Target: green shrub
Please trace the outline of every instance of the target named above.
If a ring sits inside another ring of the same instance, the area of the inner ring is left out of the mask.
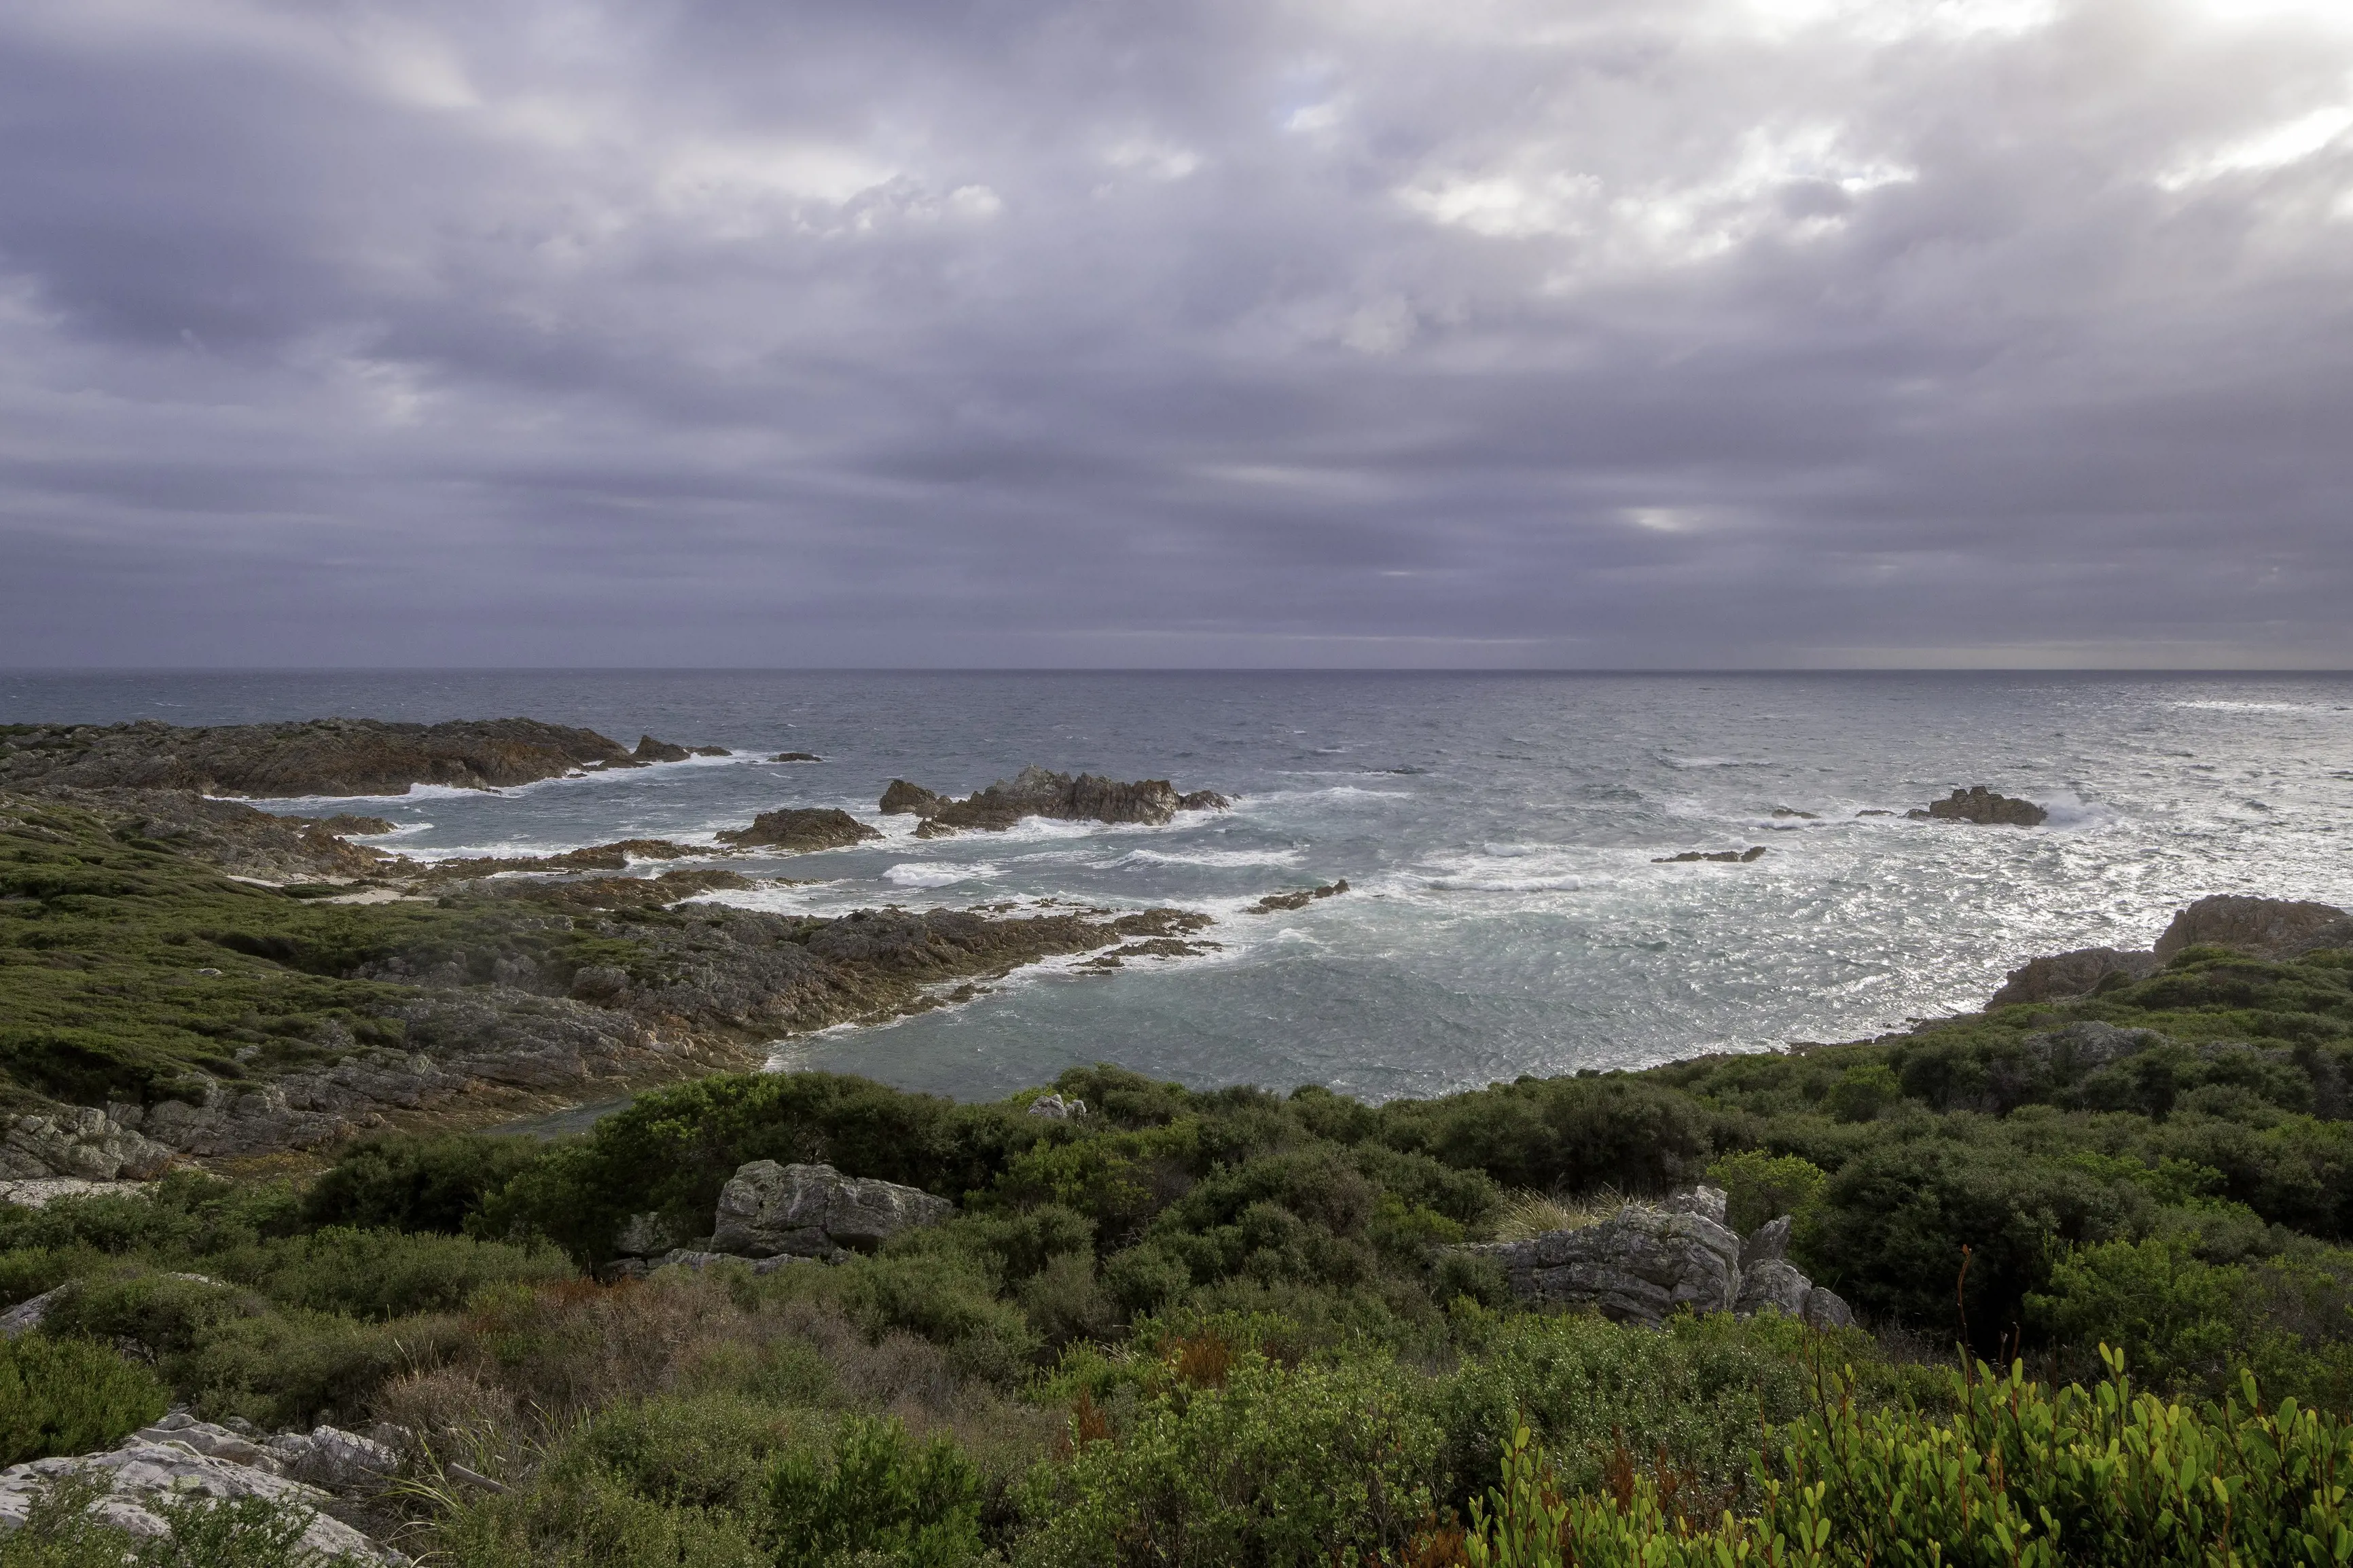
[[[334,1226],[459,1233],[483,1200],[542,1158],[545,1148],[536,1140],[513,1137],[390,1134],[357,1140],[343,1148],[333,1163],[305,1193],[301,1205],[303,1221],[313,1227]]]
[[[0,1342],[0,1468],[52,1456],[80,1454],[110,1448],[125,1435],[161,1417],[169,1405],[167,1390],[152,1371],[90,1340],[30,1332]]]
[[[565,1255],[545,1243],[516,1244],[483,1241],[465,1237],[335,1227],[301,1237],[259,1243],[204,1262],[282,1304],[381,1320],[417,1312],[455,1310],[485,1288],[508,1284],[542,1284],[576,1276]]]
[[[2344,1562],[2353,1555],[2353,1520],[2342,1478],[2353,1465],[2353,1425],[2285,1404],[2276,1413],[2231,1404],[2200,1415],[2135,1392],[2119,1373],[2091,1389],[2071,1385],[2053,1393],[2012,1372],[1949,1374],[1949,1416],[1900,1407],[1865,1412],[1832,1394],[1815,1414],[1778,1431],[1751,1479],[1749,1510],[1717,1515],[1671,1470],[1629,1462],[1607,1491],[1565,1493],[1528,1428],[1514,1432],[1504,1458],[1504,1479],[1476,1512],[1464,1555],[1474,1568],[1554,1568],[1567,1563],[1608,1568],[1717,1568],[1731,1564],[1954,1563],[1960,1568],[2050,1568],[2084,1563],[2295,1564]]]
[[[434,1560],[459,1568],[773,1568],[773,1556],[761,1548],[744,1521],[731,1514],[662,1503],[639,1495],[617,1476],[591,1468],[584,1473],[546,1479],[511,1495],[463,1498],[433,1526]]]
[[[1190,1380],[1142,1411],[1116,1442],[1074,1421],[1072,1458],[1039,1467],[1026,1489],[1025,1513],[1037,1526],[1020,1543],[1016,1561],[1039,1565],[1150,1563],[1182,1568],[1246,1563],[1274,1568],[1322,1568],[1332,1563],[1370,1561],[1402,1548],[1433,1509],[1442,1437],[1419,1380],[1379,1355],[1287,1370],[1254,1352],[1206,1337],[1173,1348],[1168,1365]]]
[[[853,1419],[843,1425],[828,1460],[804,1450],[787,1454],[778,1464],[768,1484],[768,1529],[776,1543],[776,1568],[823,1568],[846,1557],[871,1553],[901,1568],[955,1568],[979,1556],[979,1473],[951,1440],[939,1436],[918,1448],[897,1421]]]
[[[1819,1196],[1828,1175],[1816,1163],[1796,1155],[1775,1155],[1763,1150],[1749,1150],[1720,1157],[1707,1167],[1706,1181],[1726,1191],[1727,1225],[1745,1237],[1759,1226],[1783,1215],[1795,1215],[1807,1209]]]
[[[1450,1166],[1480,1171],[1504,1187],[1581,1193],[1607,1185],[1631,1193],[1658,1193],[1688,1184],[1703,1169],[1711,1142],[1709,1114],[1691,1095],[1631,1076],[1613,1075],[1518,1082],[1429,1101],[1395,1101],[1377,1109],[1381,1140],[1395,1148],[1427,1154]]]

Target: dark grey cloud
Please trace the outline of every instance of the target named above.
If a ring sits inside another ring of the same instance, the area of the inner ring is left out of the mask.
[[[255,0],[19,0],[0,29],[0,663],[1944,664],[2347,665],[2353,644],[2353,12],[2330,0],[1425,0],[1127,6],[1038,3],[365,5]]]

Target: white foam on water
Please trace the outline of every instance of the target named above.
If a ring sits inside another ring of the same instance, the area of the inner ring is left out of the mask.
[[[1188,866],[1208,868],[1231,868],[1296,865],[1303,859],[1304,851],[1299,847],[1279,849],[1170,851],[1139,848],[1113,858],[1095,863],[1102,868],[1114,868],[1130,866]]]
[[[1001,868],[995,863],[984,861],[963,863],[925,861],[899,863],[882,872],[882,879],[900,887],[926,889],[945,887],[974,880],[994,879],[1001,875]]]

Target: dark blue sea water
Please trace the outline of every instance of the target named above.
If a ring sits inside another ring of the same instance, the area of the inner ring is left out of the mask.
[[[886,830],[883,844],[744,868],[809,881],[725,898],[765,908],[818,911],[1057,900],[1117,907],[1174,902],[1215,913],[1216,954],[1094,973],[1041,965],[968,1005],[892,1025],[778,1043],[776,1058],[965,1096],[993,1095],[1095,1059],[1197,1083],[1323,1084],[1372,1097],[1426,1093],[1506,1078],[1855,1036],[1977,1005],[2029,954],[2094,943],[2146,945],[2179,905],[2211,891],[2246,891],[2353,904],[2353,678],[1978,675],[945,674],[667,671],[0,675],[0,721],[158,719],[186,724],[340,714],[426,721],[516,714],[734,749],[740,755],[484,795],[431,790],[362,806],[402,824],[388,846],[417,856],[553,850],[635,835],[697,838],[779,805],[843,805]],[[1225,791],[1237,805],[1155,829],[1049,824],[926,843],[874,807],[893,775],[962,794],[1031,763]],[[2050,804],[2051,827],[2011,831],[1905,821],[1900,812],[1974,782]],[[1246,913],[1262,893],[1346,878],[1355,891],[1292,914]],[[1754,864],[1654,865],[1654,856],[1762,845]],[[757,762],[784,748],[820,752],[819,765]]]

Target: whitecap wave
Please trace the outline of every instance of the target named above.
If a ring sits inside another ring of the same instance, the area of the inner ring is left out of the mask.
[[[1098,864],[1103,868],[1153,865],[1227,868],[1296,865],[1303,857],[1303,850],[1296,847],[1279,849],[1174,851],[1139,848]]]
[[[983,861],[965,863],[935,862],[901,862],[882,872],[882,879],[897,886],[922,889],[946,887],[966,881],[995,879],[1002,869],[994,863]]]

